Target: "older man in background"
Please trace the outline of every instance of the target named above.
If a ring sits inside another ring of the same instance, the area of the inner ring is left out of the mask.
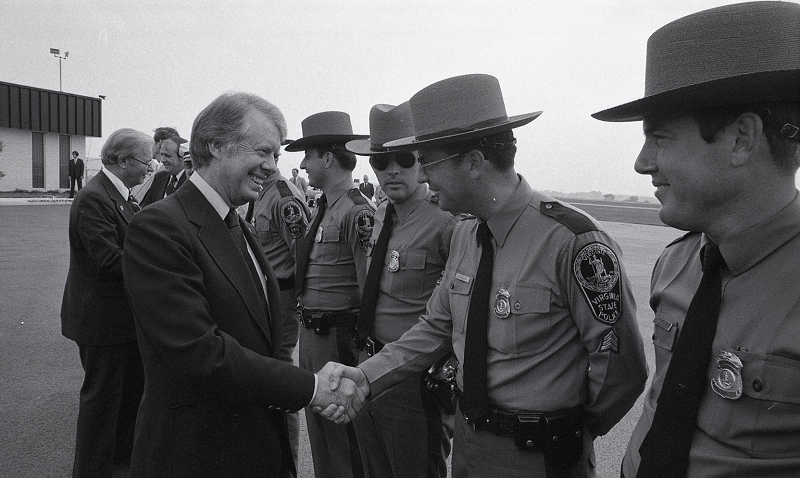
[[[80,395],[73,477],[112,477],[115,462],[125,464],[130,462],[137,411],[142,394],[144,377],[132,312],[127,300],[122,270],[123,247],[129,222],[140,208],[130,194],[130,188],[141,183],[150,169],[152,139],[144,133],[130,129],[120,129],[111,134],[101,150],[102,169],[76,195],[71,207],[69,225],[70,265],[63,296],[61,314],[63,335],[77,343],[85,376]]]

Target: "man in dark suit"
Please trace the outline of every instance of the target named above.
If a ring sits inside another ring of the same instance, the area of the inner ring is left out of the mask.
[[[70,180],[70,198],[74,198],[76,183],[77,185],[77,190],[80,191],[82,187],[82,182],[84,171],[84,162],[81,158],[80,160],[78,151],[73,151],[71,159],[69,160],[68,173]]]
[[[180,136],[177,133],[161,141],[159,153],[160,160],[163,166],[163,170],[156,173],[153,178],[152,184],[142,200],[142,207],[149,205],[172,194],[184,183],[188,176],[185,171],[181,149],[182,145],[188,141]]]
[[[351,381],[331,392],[327,366],[316,375],[275,358],[279,349],[281,308],[278,282],[256,239],[235,212],[236,207],[256,199],[266,178],[278,172],[275,161],[286,132],[286,122],[277,108],[256,95],[230,92],[214,100],[194,121],[190,151],[196,171],[176,193],[144,209],[131,223],[124,253],[124,274],[136,323],[147,386],[139,412],[130,476],[213,477],[288,477],[297,475],[288,440],[286,413],[317,403],[341,424],[350,420],[361,406],[364,396]]]
[[[129,188],[142,182],[149,169],[152,139],[144,133],[129,129],[114,131],[101,150],[102,169],[76,196],[71,207],[69,224],[70,266],[63,297],[61,313],[63,335],[77,343],[86,378],[81,389],[73,477],[111,477],[114,462],[129,462],[131,453],[136,415],[143,388],[143,373],[132,314],[125,294],[122,273],[122,250],[128,224],[139,206],[128,202]]]

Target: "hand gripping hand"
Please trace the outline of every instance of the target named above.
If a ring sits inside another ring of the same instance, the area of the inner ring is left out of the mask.
[[[338,424],[347,423],[354,418],[357,413],[362,407],[365,400],[369,393],[369,385],[365,375],[360,369],[332,362],[328,362],[317,374],[318,378],[318,388],[314,400],[311,404],[313,411]]]

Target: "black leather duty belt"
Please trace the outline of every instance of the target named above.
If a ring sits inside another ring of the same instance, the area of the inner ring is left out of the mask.
[[[582,407],[578,407],[548,413],[530,412],[513,413],[497,409],[492,410],[489,414],[481,419],[475,420],[467,419],[467,423],[476,430],[486,430],[498,435],[514,438],[518,449],[548,450],[560,440],[573,442],[577,445],[582,442],[581,436],[583,432]]]
[[[368,336],[364,342],[364,348],[367,353],[369,357],[371,357],[380,352],[385,345],[385,344],[374,338],[375,337]]]
[[[293,290],[295,287],[295,276],[293,275],[284,279],[278,278],[277,280],[279,287],[280,291],[287,290]]]
[[[359,309],[354,309],[335,311],[323,311],[298,308],[298,315],[305,328],[314,330],[315,334],[320,335],[326,335],[331,327],[354,327],[358,319]]]

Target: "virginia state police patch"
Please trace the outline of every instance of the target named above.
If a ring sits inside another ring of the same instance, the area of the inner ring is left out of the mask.
[[[360,247],[365,252],[368,250],[374,224],[374,214],[372,210],[365,209],[358,212],[355,217],[355,227],[358,235]]]
[[[573,270],[574,274],[591,308],[596,319],[606,324],[613,325],[618,319],[622,312],[622,307],[620,291],[620,269],[619,262],[614,252],[607,246],[601,243],[592,243],[583,247],[574,259]]]
[[[299,206],[287,200],[283,205],[280,212],[282,218],[292,238],[297,239],[303,235],[304,231],[304,225],[302,221],[303,217]]]

